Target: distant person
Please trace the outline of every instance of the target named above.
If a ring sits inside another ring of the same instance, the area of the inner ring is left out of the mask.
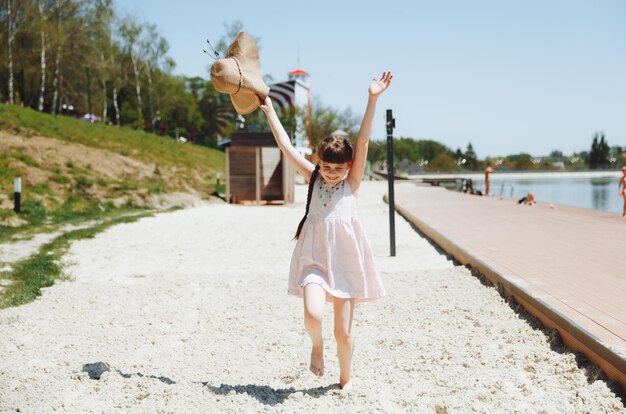
[[[490,186],[490,182],[489,175],[494,172],[494,167],[493,169],[494,164],[490,164],[484,171],[485,179],[485,191],[484,195],[489,195]]]
[[[619,187],[617,187],[619,190],[619,195],[620,195],[625,198],[624,199],[624,210],[622,213],[622,217],[626,216],[626,167],[622,167],[622,178],[619,179]]]
[[[535,205],[535,201],[534,194],[530,192],[527,195],[519,200],[518,199],[518,204],[523,204],[533,206]]]
[[[476,190],[473,186],[473,180],[471,179],[467,179],[464,183],[461,189],[462,192],[469,194],[482,196],[483,194],[480,190]]]
[[[464,192],[469,194],[482,196],[484,194],[479,190],[475,190],[473,186],[473,182],[472,179],[467,179],[462,190]]]

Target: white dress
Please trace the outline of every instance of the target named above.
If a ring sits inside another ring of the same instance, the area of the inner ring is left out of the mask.
[[[305,284],[314,283],[321,285],[329,295],[340,298],[354,298],[360,301],[370,301],[378,299],[386,294],[384,287],[375,266],[371,250],[357,213],[358,200],[352,192],[348,183],[345,179],[329,190],[322,176],[318,175],[313,188],[309,212],[294,250],[291,262],[288,289],[289,294],[302,297]]]

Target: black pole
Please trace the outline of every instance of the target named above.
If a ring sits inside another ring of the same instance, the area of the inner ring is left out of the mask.
[[[396,255],[395,240],[395,212],[394,189],[394,174],[393,151],[393,130],[395,127],[395,120],[392,115],[392,110],[388,109],[386,112],[387,145],[387,166],[388,188],[389,219],[390,227],[390,256],[394,257]]]
[[[15,177],[14,180],[14,210],[17,215],[21,212],[21,177]]]

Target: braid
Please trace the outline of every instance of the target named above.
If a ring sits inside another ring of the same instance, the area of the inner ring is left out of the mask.
[[[308,215],[311,199],[315,181],[319,173],[320,167],[318,163],[314,169],[310,178],[308,189],[307,200],[306,205],[305,214],[298,226],[296,234],[294,239],[298,239],[304,224]]]

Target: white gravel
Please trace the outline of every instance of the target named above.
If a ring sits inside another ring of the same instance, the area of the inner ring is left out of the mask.
[[[297,187],[297,203],[289,206],[244,206],[216,205],[187,209],[113,227],[93,239],[74,243],[67,258],[67,271],[73,279],[44,290],[43,297],[30,304],[0,311],[0,412],[218,412],[444,412],[597,413],[625,412],[623,405],[603,380],[588,380],[587,370],[578,367],[574,355],[550,345],[552,339],[512,310],[493,287],[486,287],[464,267],[454,266],[397,215],[397,258],[388,257],[388,209],[381,199],[387,187],[385,182],[365,182],[361,191],[361,215],[389,296],[379,301],[359,305],[355,317],[354,393],[344,397],[337,392],[338,368],[332,331],[332,307],[328,305],[325,319],[326,377],[318,379],[308,372],[309,341],[302,326],[302,300],[287,295],[288,264],[294,244],[290,240],[303,212],[304,187]]]

